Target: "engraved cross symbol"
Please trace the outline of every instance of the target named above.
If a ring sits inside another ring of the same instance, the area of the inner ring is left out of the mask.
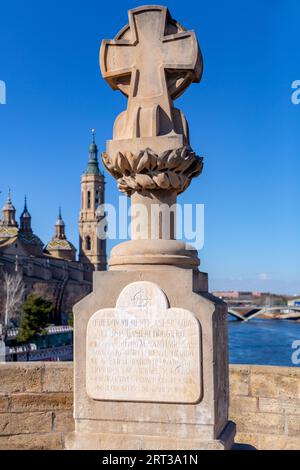
[[[139,308],[142,309],[148,309],[149,306],[150,308],[151,300],[151,299],[147,297],[147,296],[143,290],[140,290],[134,295],[133,300],[134,306]]]
[[[128,96],[127,121],[124,125],[128,132],[124,128],[123,137],[130,138],[143,136],[147,131],[143,129],[137,129],[137,123],[141,122],[143,128],[143,121],[153,121],[157,125],[156,113],[161,112],[162,116],[172,122],[172,98],[175,98],[184,91],[191,82],[200,80],[202,70],[199,47],[194,32],[185,30],[177,24],[174,20],[170,19],[168,11],[165,7],[154,6],[140,7],[129,11],[129,24],[124,27],[113,40],[103,40],[100,55],[101,68],[103,76],[113,89],[119,89]],[[138,119],[138,114],[147,109],[144,119]],[[172,79],[168,80],[165,72],[170,72]],[[156,135],[156,129],[152,129],[150,135]]]

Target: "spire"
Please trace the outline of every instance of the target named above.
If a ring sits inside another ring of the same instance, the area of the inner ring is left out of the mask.
[[[8,210],[13,209],[15,209],[12,203],[11,198],[11,191],[9,187],[6,201],[6,203],[3,209],[7,208],[6,209]]]
[[[59,207],[58,217],[57,217],[55,225],[55,230],[54,235],[51,241],[47,244],[45,248],[45,252],[56,258],[64,259],[67,261],[75,261],[76,257],[76,250],[74,246],[67,239],[65,232],[65,224],[63,220],[61,211],[61,207]]]
[[[31,216],[27,208],[27,198],[25,194],[24,201],[24,208],[22,213],[20,217],[20,227],[21,231],[26,232],[32,232],[31,225]]]
[[[61,209],[61,207],[59,207],[59,212],[58,217],[55,224],[55,233],[54,238],[57,239],[64,239],[66,238],[65,233],[65,224],[62,218]]]
[[[11,205],[11,190],[9,187],[8,191],[7,200],[6,204],[9,205]]]
[[[86,174],[100,174],[99,166],[98,161],[98,150],[97,146],[95,142],[95,129],[92,129],[92,142],[89,147],[89,159],[87,169],[85,173]]]
[[[21,215],[21,218],[31,218],[31,216],[28,210],[27,205],[27,198],[25,194],[24,201],[24,207],[23,211]]]

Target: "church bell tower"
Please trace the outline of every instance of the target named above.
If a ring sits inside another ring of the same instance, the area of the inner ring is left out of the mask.
[[[104,204],[104,175],[99,171],[98,156],[98,149],[95,140],[95,132],[93,128],[92,133],[92,142],[89,148],[89,159],[87,168],[81,178],[81,206],[79,224],[80,243],[79,244],[79,261],[85,266],[86,280],[92,280],[92,272],[106,270],[106,240],[98,237],[98,227],[99,219],[97,213],[97,209],[100,204]]]

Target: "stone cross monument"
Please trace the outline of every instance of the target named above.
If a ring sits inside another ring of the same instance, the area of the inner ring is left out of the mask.
[[[139,7],[129,11],[129,22],[113,39],[101,42],[100,61],[102,75],[112,88],[120,91],[128,97],[127,110],[118,115],[114,126],[113,139],[107,142],[106,151],[102,156],[105,167],[116,178],[119,189],[131,198],[132,224],[131,240],[117,245],[111,252],[108,272],[94,272],[94,291],[74,307],[75,329],[75,402],[74,414],[77,429],[68,436],[68,449],[228,449],[233,445],[235,425],[228,421],[228,392],[227,310],[225,304],[208,293],[207,275],[199,271],[199,260],[196,249],[175,238],[176,199],[202,171],[203,161],[193,151],[190,145],[187,121],[182,112],[174,107],[173,100],[182,94],[192,82],[199,82],[202,74],[202,57],[195,33],[186,30],[170,16],[167,8],[155,5]]]
[[[113,89],[118,89],[128,97],[128,104],[127,111],[119,115],[115,123],[114,138],[109,144],[108,151],[129,151],[136,152],[151,145],[156,153],[173,148],[178,148],[189,144],[187,125],[186,121],[182,113],[174,108],[172,100],[182,94],[191,82],[200,80],[202,72],[202,61],[198,44],[194,32],[186,31],[177,23],[171,19],[166,8],[157,7],[141,7],[129,12],[129,23],[117,35],[115,39],[110,41],[103,41],[100,54],[101,68],[103,76]],[[152,139],[156,137],[161,139]]]

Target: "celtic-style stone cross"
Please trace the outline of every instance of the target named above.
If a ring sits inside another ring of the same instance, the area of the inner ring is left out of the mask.
[[[103,76],[113,89],[118,89],[128,97],[127,110],[121,113],[115,121],[113,139],[107,142],[106,152],[102,154],[104,165],[118,181],[119,190],[130,194],[144,190],[151,191],[156,189],[171,190],[177,194],[185,190],[193,177],[201,173],[203,161],[193,153],[190,146],[187,122],[182,112],[173,106],[173,100],[183,93],[191,83],[200,81],[202,73],[202,58],[199,46],[194,32],[185,30],[179,23],[172,19],[166,7],[151,5],[136,8],[128,12],[129,22],[116,36],[113,40],[103,40],[100,51],[100,63]]]
[[[171,134],[187,134],[185,120],[179,111],[174,109],[172,105],[172,100],[181,94],[191,82],[200,80],[202,71],[202,62],[199,48],[194,31],[187,31],[170,17],[167,8],[159,6],[148,6],[137,8],[129,11],[129,24],[122,29],[113,40],[103,40],[100,56],[102,75],[113,89],[118,89],[128,96],[128,104],[127,111],[118,117],[115,124],[114,139],[129,139],[160,136]]]

